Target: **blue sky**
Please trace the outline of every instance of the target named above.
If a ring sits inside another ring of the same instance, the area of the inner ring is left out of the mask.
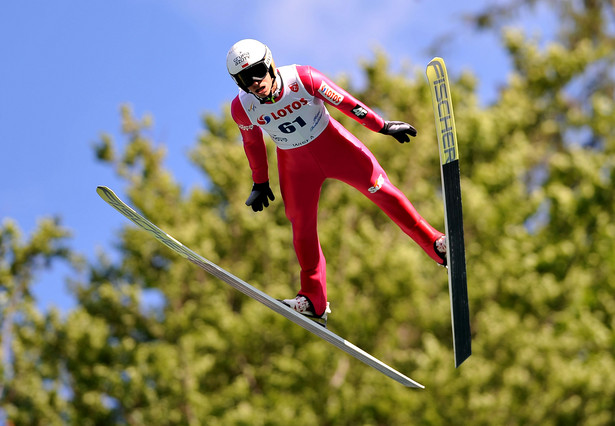
[[[396,0],[336,2],[322,0],[273,2],[266,0],[253,4],[238,0],[211,2],[200,0],[69,0],[42,1],[23,0],[0,2],[0,220],[15,219],[27,238],[41,217],[57,215],[72,232],[71,248],[93,260],[97,249],[110,250],[120,227],[128,222],[100,200],[95,191],[97,185],[111,186],[122,197],[124,185],[115,178],[111,170],[96,162],[92,146],[106,132],[121,142],[119,107],[129,103],[138,117],[150,113],[154,118],[153,138],[167,147],[167,166],[185,189],[206,184],[186,158],[201,129],[201,117],[206,113],[220,114],[237,91],[225,68],[225,54],[234,42],[243,38],[256,38],[268,44],[278,65],[296,63],[312,65],[332,77],[347,74],[360,84],[360,61],[372,58],[375,47],[385,50],[395,70],[403,63],[423,70],[432,56],[443,56],[452,75],[468,69],[480,78],[479,96],[486,102],[492,99],[498,85],[505,83],[509,65],[494,36],[480,35],[468,30],[462,21],[463,13],[477,9],[488,1],[481,0],[470,6],[454,0]],[[41,307],[57,306],[63,311],[75,305],[65,283],[67,267],[59,265],[38,277],[34,291]],[[436,40],[448,40],[432,49]]]

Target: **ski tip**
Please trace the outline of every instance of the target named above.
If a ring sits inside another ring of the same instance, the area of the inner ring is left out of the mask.
[[[104,194],[114,194],[114,192],[109,188],[105,186],[101,185],[99,185],[96,190],[99,196],[103,197],[104,198],[108,198],[104,196],[106,195]]]
[[[433,84],[437,80],[441,79],[442,77],[446,77],[447,73],[446,72],[446,67],[445,63],[443,59],[439,57],[434,57],[428,64],[426,68],[426,73],[429,81]]]
[[[119,197],[114,193],[114,191],[109,188],[105,186],[99,185],[101,186],[97,186],[97,193],[105,202],[110,203],[116,202],[119,201]]]
[[[433,65],[437,63],[438,64],[444,65],[444,61],[443,58],[436,56],[428,63],[428,67]]]

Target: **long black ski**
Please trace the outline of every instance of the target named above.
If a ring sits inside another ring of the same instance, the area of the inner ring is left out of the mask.
[[[97,192],[101,198],[134,223],[152,235],[159,241],[194,264],[248,296],[254,299],[293,322],[382,373],[407,387],[424,388],[421,384],[416,382],[349,342],[330,331],[318,323],[296,312],[282,303],[266,294],[199,255],[156,226],[125,203],[110,189],[104,186],[98,186]]]
[[[428,64],[426,72],[431,89],[437,136],[439,144],[442,182],[445,216],[445,225],[448,247],[447,262],[448,268],[449,290],[451,302],[453,340],[456,368],[471,355],[471,337],[465,254],[458,146],[451,94],[447,72],[443,59],[436,57]]]

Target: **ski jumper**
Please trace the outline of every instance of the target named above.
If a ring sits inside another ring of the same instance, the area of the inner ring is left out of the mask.
[[[434,242],[443,235],[424,220],[403,193],[390,182],[384,170],[364,144],[328,114],[325,103],[335,107],[376,133],[384,127],[384,119],[311,66],[290,65],[277,68],[277,82],[280,93],[274,102],[262,102],[242,89],[231,105],[231,113],[240,130],[254,183],[263,183],[269,180],[267,155],[262,130],[268,133],[277,146],[277,151],[280,187],[287,217],[292,225],[294,247],[301,269],[300,277],[301,288],[298,294],[307,297],[312,304],[316,315],[323,315],[327,299],[326,280],[326,263],[317,234],[317,211],[321,188],[327,177],[340,180],[356,188],[378,206],[435,261],[440,264],[441,260],[434,248]]]

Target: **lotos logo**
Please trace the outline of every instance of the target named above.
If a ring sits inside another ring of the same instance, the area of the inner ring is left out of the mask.
[[[330,102],[335,105],[339,105],[343,100],[344,96],[332,88],[327,84],[323,81],[318,91],[324,98]]]
[[[264,125],[269,123],[270,121],[271,123],[271,117],[268,115],[262,115],[257,119],[257,123],[261,125]]]
[[[296,93],[297,91],[298,93],[299,87],[298,83],[295,82],[293,83],[289,86],[291,91]]]
[[[257,120],[258,124],[263,125],[270,123],[272,118],[275,120],[286,116],[300,109],[303,105],[307,105],[308,101],[304,98],[300,98],[302,99],[293,102],[281,108],[274,112],[269,113],[271,114],[261,115]]]

